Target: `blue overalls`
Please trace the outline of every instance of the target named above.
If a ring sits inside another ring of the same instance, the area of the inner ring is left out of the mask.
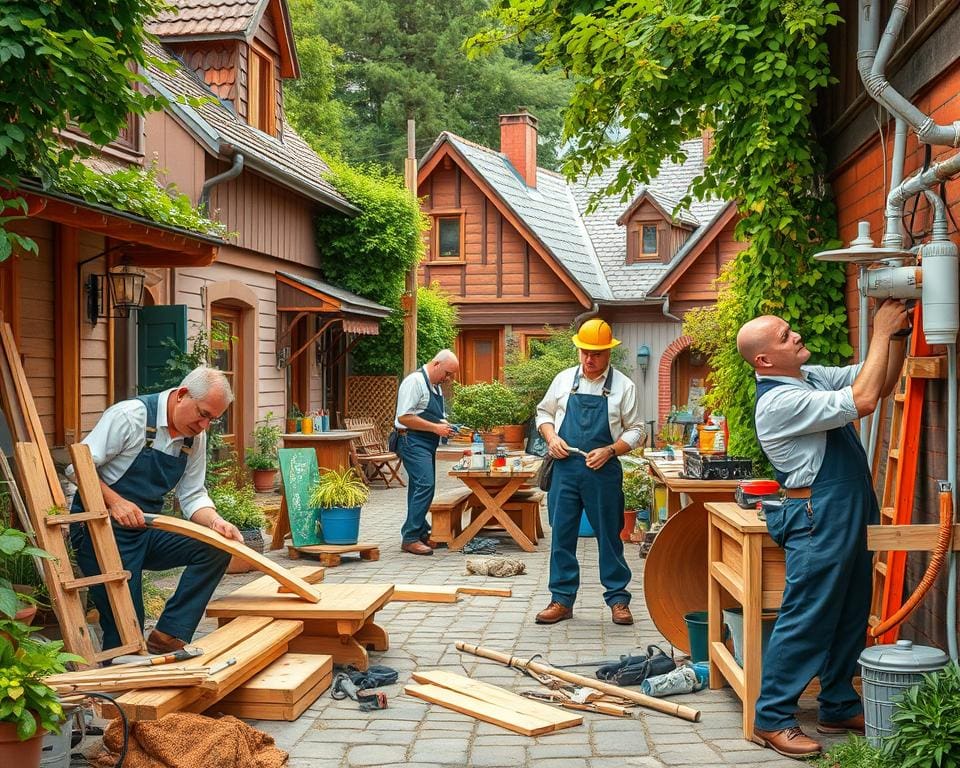
[[[756,705],[755,727],[769,732],[795,726],[798,699],[813,677],[820,678],[819,719],[823,722],[841,722],[862,712],[862,703],[852,683],[865,642],[872,587],[872,558],[866,543],[866,525],[878,522],[879,514],[869,464],[852,422],[827,432],[824,461],[811,487],[811,499],[785,499],[780,511],[766,512],[767,529],[776,543],[786,551],[786,583],[779,615],[764,654],[760,696]],[[757,384],[757,398],[774,387],[789,383],[763,378]],[[775,469],[776,479],[783,485],[787,475]]]
[[[207,604],[229,564],[230,555],[188,537],[152,529],[136,529],[119,526],[114,521],[113,530],[122,563],[131,575],[128,583],[140,626],[144,626],[144,610],[142,594],[142,570],[164,570],[186,565],[174,595],[168,600],[156,627],[160,631],[189,643],[204,613]],[[139,506],[144,513],[160,513],[163,506],[163,496],[178,484],[185,470],[194,438],[185,438],[180,454],[172,456],[151,448],[156,434],[158,393],[137,398],[147,407],[147,417],[144,447],[121,477],[110,486],[118,495]],[[71,539],[80,569],[86,576],[97,575],[100,571],[86,526],[81,523],[71,526]],[[105,650],[119,646],[121,641],[104,588],[99,584],[89,589],[99,612]],[[83,505],[77,492],[72,507],[72,512],[83,512]]]
[[[576,555],[580,519],[584,511],[596,535],[599,553],[600,582],[605,586],[604,599],[607,605],[629,604],[631,596],[627,590],[631,577],[631,572],[625,561],[622,542],[619,536],[623,523],[624,500],[622,486],[623,476],[620,461],[612,457],[598,470],[587,468],[583,455],[571,454],[568,458],[554,462],[552,482],[548,494],[548,506],[552,532],[549,586],[552,600],[572,608],[579,586],[579,566]],[[608,397],[615,372],[611,366],[605,381],[602,395],[587,395],[578,393],[582,370],[577,369],[558,435],[569,445],[586,452],[613,443],[608,417]]]
[[[408,476],[407,515],[401,531],[403,544],[427,540],[431,529],[426,517],[435,494],[436,478],[436,452],[440,438],[434,433],[408,429],[400,434],[398,441],[398,451]],[[430,396],[426,409],[417,415],[432,423],[441,423],[445,418],[443,397],[430,382],[425,369],[421,368],[420,372],[424,377]]]

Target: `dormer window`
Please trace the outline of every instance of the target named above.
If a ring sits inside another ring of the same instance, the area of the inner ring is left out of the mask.
[[[642,225],[641,240],[641,247],[640,252],[643,257],[655,257],[658,253],[658,247],[657,226],[649,224]]]
[[[248,86],[247,90],[248,100],[247,121],[251,126],[271,135],[276,135],[276,97],[275,64],[272,54],[255,42],[250,46],[248,65]]]

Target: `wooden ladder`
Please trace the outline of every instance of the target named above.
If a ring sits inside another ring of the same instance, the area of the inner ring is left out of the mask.
[[[912,519],[916,484],[922,414],[927,380],[944,378],[946,368],[944,356],[933,356],[922,331],[922,310],[919,301],[914,308],[913,329],[909,352],[904,362],[899,385],[893,399],[889,443],[880,512],[880,525],[908,525]],[[906,555],[904,551],[877,551],[874,556],[873,587],[869,625],[873,627],[896,612],[902,604]],[[900,630],[894,627],[876,640],[882,643],[894,643]]]

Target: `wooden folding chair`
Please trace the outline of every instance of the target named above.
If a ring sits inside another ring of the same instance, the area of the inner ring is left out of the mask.
[[[406,486],[399,474],[402,463],[399,456],[395,452],[389,451],[381,434],[373,423],[365,420],[347,418],[344,422],[348,429],[361,432],[362,436],[354,442],[356,449],[356,456],[363,470],[365,476],[370,482],[382,481],[388,489],[393,481],[402,486]]]

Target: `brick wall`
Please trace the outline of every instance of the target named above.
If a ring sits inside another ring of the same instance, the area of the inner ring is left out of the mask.
[[[879,241],[883,230],[883,215],[889,176],[889,161],[893,148],[893,122],[884,126],[883,139],[877,134],[844,163],[831,180],[839,211],[840,236],[847,243],[855,236],[858,220],[869,220],[874,241]],[[921,428],[917,491],[915,497],[914,522],[936,523],[938,519],[936,480],[946,478],[946,382],[932,382],[928,387]],[[945,647],[946,573],[942,573],[934,587],[904,626],[901,635],[925,644]],[[949,69],[925,91],[912,100],[940,124],[960,120],[960,64]],[[851,266],[848,270],[846,301],[851,320],[851,342],[856,349],[859,323],[856,268]],[[905,583],[906,590],[912,591],[924,573],[929,557],[922,552],[909,555]],[[912,134],[908,139],[905,178],[923,167],[925,151]],[[946,185],[946,199],[954,218],[960,221],[960,183],[952,181]],[[929,228],[928,208],[925,199],[917,206],[913,231]],[[933,147],[932,162],[948,157],[957,150]],[[889,432],[889,417],[882,422],[881,434],[885,447]],[[951,235],[956,241],[957,233],[951,222]],[[911,200],[906,209],[908,215],[914,206]],[[878,487],[882,488],[882,468]],[[909,215],[904,222],[909,226]]]

